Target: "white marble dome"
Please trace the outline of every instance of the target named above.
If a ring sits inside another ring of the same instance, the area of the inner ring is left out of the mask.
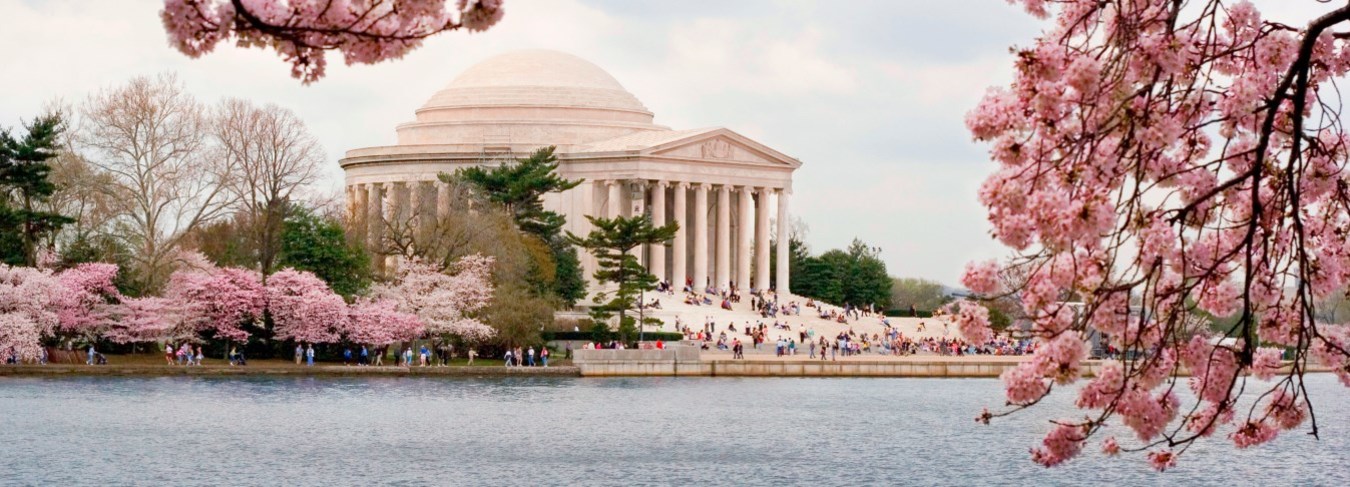
[[[416,111],[416,121],[398,126],[399,145],[446,144],[506,144],[518,146],[559,145],[563,149],[640,132],[667,129],[653,124],[653,114],[611,75],[593,63],[567,53],[542,49],[528,49],[501,54],[471,66],[433,96]]]

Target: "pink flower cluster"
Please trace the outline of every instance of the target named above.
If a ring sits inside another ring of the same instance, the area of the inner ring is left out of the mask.
[[[171,275],[164,296],[127,297],[116,290],[117,266],[109,264],[84,264],[55,274],[48,270],[0,265],[0,355],[12,351],[27,361],[40,353],[42,339],[62,333],[90,339],[105,338],[117,343],[193,340],[209,337],[244,342],[263,326],[264,316],[270,316],[276,339],[307,343],[332,343],[344,339],[359,343],[378,345],[423,337],[427,332],[456,335],[472,341],[493,337],[496,331],[476,319],[474,314],[489,304],[494,290],[490,280],[493,259],[476,255],[463,258],[447,274],[428,264],[414,262],[404,268],[398,281],[377,286],[374,298],[359,298],[350,306],[314,274],[287,268],[269,276],[264,286],[261,274],[246,269],[217,267],[199,253],[191,252],[179,257],[179,270]]]
[[[377,2],[362,0],[324,1],[300,0],[165,0],[160,16],[172,44],[186,55],[196,57],[211,51],[221,42],[234,38],[239,47],[272,48],[292,65],[292,75],[308,83],[323,78],[326,65],[325,52],[332,49],[341,52],[347,64],[370,64],[400,57],[421,45],[422,39],[440,32],[462,28],[480,32],[500,21],[504,13],[502,0],[457,0],[454,10],[447,9],[446,0],[393,0]]]
[[[978,191],[994,236],[1017,253],[1003,270],[992,262],[969,263],[961,282],[977,294],[1017,298],[1039,344],[1033,358],[1002,375],[1010,405],[1034,404],[1055,383],[1066,384],[1079,378],[1086,335],[1123,358],[1103,365],[1098,375],[1078,392],[1077,407],[1101,411],[1100,422],[1119,420],[1146,443],[1163,438],[1188,444],[1194,437],[1166,429],[1185,410],[1184,429],[1201,437],[1212,436],[1220,426],[1235,426],[1231,439],[1242,448],[1266,442],[1282,430],[1302,424],[1305,399],[1277,389],[1302,380],[1299,369],[1283,363],[1285,347],[1296,361],[1308,357],[1330,368],[1350,387],[1350,326],[1313,322],[1307,310],[1350,285],[1350,254],[1343,222],[1350,220],[1350,199],[1342,190],[1350,159],[1350,137],[1339,124],[1319,123],[1322,109],[1342,105],[1332,82],[1350,74],[1350,40],[1332,34],[1350,22],[1350,9],[1343,7],[1311,23],[1269,23],[1249,1],[1203,0],[1198,4],[1151,0],[1128,2],[1013,0],[1034,16],[1052,19],[1036,41],[1014,51],[1012,83],[989,90],[964,121],[975,140],[985,144],[997,166]],[[1265,411],[1235,422],[1235,386],[1251,390],[1250,376],[1267,382]],[[1046,442],[1034,456],[1041,464],[1058,464],[1073,448],[1050,448]],[[1184,407],[1171,389],[1182,375],[1195,396],[1193,407]],[[1147,456],[1160,471],[1175,464],[1176,452],[1158,449]],[[1222,335],[1210,335],[1211,321],[1248,318]],[[1306,74],[1306,91],[1291,85],[1302,81],[1289,73]],[[1066,432],[1051,431],[1059,446]]]

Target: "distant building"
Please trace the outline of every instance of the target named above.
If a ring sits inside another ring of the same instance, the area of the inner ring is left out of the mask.
[[[802,162],[723,127],[674,130],[653,123],[653,114],[603,69],[576,56],[549,50],[524,50],[502,54],[470,67],[416,110],[416,119],[397,126],[398,145],[352,149],[340,163],[345,172],[350,216],[373,241],[380,241],[385,222],[417,209],[428,215],[450,196],[436,174],[474,165],[494,165],[545,146],[558,146],[561,176],[586,181],[572,190],[546,198],[545,206],[568,217],[566,229],[582,236],[592,230],[584,215],[613,217],[649,214],[655,223],[679,222],[681,228],[672,245],[644,249],[640,258],[657,277],[678,286],[690,281],[696,289],[728,287],[733,281],[741,289],[769,287],[770,218],[786,223],[793,173]],[[774,281],[781,293],[789,290],[787,224],[777,226],[778,266]],[[582,252],[582,263],[588,280],[595,268],[595,260]]]

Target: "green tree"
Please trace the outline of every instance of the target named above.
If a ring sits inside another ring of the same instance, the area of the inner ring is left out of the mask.
[[[592,309],[591,314],[596,321],[606,321],[618,314],[622,339],[627,340],[626,327],[629,323],[628,310],[635,308],[643,292],[654,289],[657,283],[656,277],[648,272],[632,251],[642,245],[669,245],[679,227],[675,222],[659,227],[654,227],[650,219],[644,215],[629,217],[616,217],[612,219],[587,216],[594,229],[583,239],[568,231],[567,241],[590,252],[598,260],[598,268],[594,275],[597,282],[614,284],[616,289],[598,292],[593,301],[598,305]]]
[[[50,161],[58,155],[59,136],[65,128],[60,115],[43,115],[25,125],[27,133],[20,139],[15,139],[8,129],[0,129],[0,260],[10,264],[36,265],[39,242],[75,220],[59,214],[40,210],[58,188],[48,179],[51,169]]]
[[[339,221],[319,216],[310,209],[294,205],[284,221],[281,236],[281,249],[278,268],[290,267],[300,270],[310,271],[327,282],[334,292],[349,298],[364,291],[371,282],[370,260],[362,246],[348,241],[343,227]]]
[[[874,305],[884,310],[890,303],[892,282],[877,251],[856,238],[847,250],[830,250],[817,257],[802,257],[798,268],[793,268],[792,293],[839,305],[849,304],[858,307]]]
[[[946,295],[943,285],[937,282],[920,278],[894,278],[891,293],[891,305],[907,311],[910,305],[919,310],[928,311],[934,310],[950,301],[950,297]]]
[[[865,307],[872,305],[884,310],[890,304],[892,280],[887,272],[885,264],[880,258],[879,249],[870,247],[856,237],[847,249],[848,260],[845,274],[846,278],[843,282],[845,293],[845,302],[856,307]]]
[[[540,270],[549,268],[549,272],[536,272],[531,280],[539,292],[553,294],[570,305],[585,296],[585,284],[576,251],[560,233],[567,220],[560,213],[544,210],[543,195],[550,193],[560,193],[576,187],[582,180],[568,180],[557,175],[558,162],[553,145],[539,149],[527,157],[495,167],[477,166],[459,169],[452,175],[441,175],[442,180],[457,180],[469,183],[486,201],[498,205],[511,215],[520,230],[537,238],[549,247],[551,263],[538,263]]]

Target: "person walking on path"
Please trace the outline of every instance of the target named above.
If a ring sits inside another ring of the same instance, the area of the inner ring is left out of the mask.
[[[534,347],[530,346],[527,353],[528,361],[528,366],[533,367],[535,366],[535,352]]]
[[[809,346],[809,359],[815,359],[816,357],[816,342],[812,341]]]
[[[171,366],[174,365],[174,352],[175,348],[171,343],[167,343],[164,345],[166,364]]]
[[[202,349],[199,344],[196,348],[195,358],[195,362],[197,366],[202,366],[202,360],[204,356]]]
[[[477,355],[476,350],[471,348],[468,352],[468,365],[472,365],[473,361],[476,356]]]
[[[547,347],[542,347],[540,353],[541,358],[543,367],[548,367],[548,361],[549,351]]]
[[[572,347],[569,341],[566,345],[565,352],[565,359],[569,360],[572,359]]]
[[[301,365],[304,354],[304,350],[301,344],[297,343],[294,353],[294,359],[296,365]]]
[[[313,367],[314,363],[314,350],[312,344],[311,344],[306,348],[305,353],[307,362],[307,366]]]
[[[94,345],[90,344],[87,350],[87,365],[94,365],[94,359],[96,351]]]
[[[508,368],[512,366],[513,350],[508,348],[504,356],[505,366]]]
[[[358,362],[358,366],[364,366],[369,364],[368,360],[369,354],[367,347],[364,345],[362,345],[359,355]]]
[[[349,366],[353,355],[352,351],[350,347],[345,347],[343,354],[344,366]]]

